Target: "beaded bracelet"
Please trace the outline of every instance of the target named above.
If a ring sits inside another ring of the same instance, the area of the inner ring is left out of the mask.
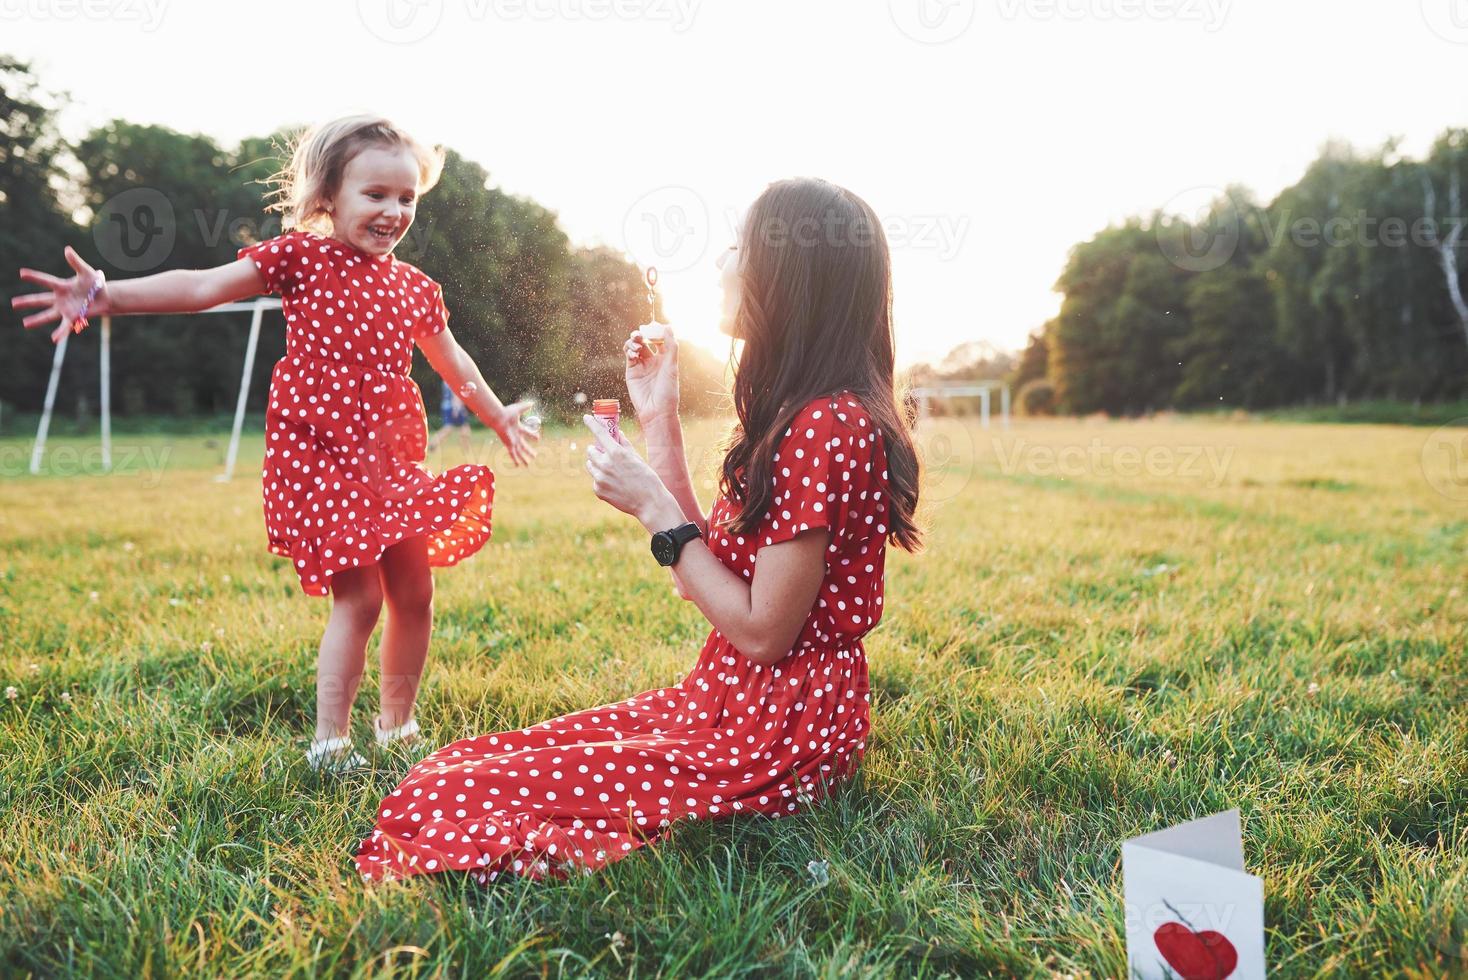
[[[105,283],[105,275],[99,270],[94,270],[94,280],[82,304],[81,309],[74,321],[71,328],[73,333],[80,333],[88,324],[87,315],[90,305]]]

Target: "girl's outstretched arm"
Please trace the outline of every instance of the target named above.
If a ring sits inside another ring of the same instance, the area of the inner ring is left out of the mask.
[[[68,245],[64,255],[75,274],[67,280],[26,268],[20,269],[20,279],[43,287],[43,291],[12,297],[13,309],[40,309],[22,321],[27,330],[60,320],[51,336],[57,342],[74,323],[92,314],[111,315],[194,312],[261,293],[265,285],[252,261],[244,259],[206,270],[173,270],[137,278],[109,283]]]
[[[528,400],[505,406],[490,387],[472,358],[457,342],[446,326],[440,332],[417,339],[417,343],[431,366],[479,419],[496,433],[508,450],[514,465],[526,465],[537,455],[533,443],[539,439],[539,433],[523,424],[522,415],[535,404]]]

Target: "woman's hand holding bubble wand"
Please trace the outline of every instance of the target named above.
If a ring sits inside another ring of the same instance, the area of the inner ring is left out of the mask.
[[[634,331],[624,345],[627,387],[639,422],[644,426],[677,415],[679,402],[678,344],[671,326],[651,320]],[[646,274],[650,309],[655,309],[655,286],[658,280],[656,268],[649,267]]]

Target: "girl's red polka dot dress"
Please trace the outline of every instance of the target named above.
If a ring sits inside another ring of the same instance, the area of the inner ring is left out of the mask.
[[[262,477],[269,550],[291,559],[306,594],[329,595],[331,576],[345,569],[376,564],[388,546],[411,537],[428,536],[429,565],[450,566],[479,550],[490,539],[494,476],[487,466],[462,464],[436,477],[424,468],[427,425],[421,394],[409,375],[414,342],[445,330],[448,318],[439,285],[413,266],[389,256],[371,256],[334,239],[297,231],[239,250],[257,267],[268,292],[280,294],[287,323],[287,352],[273,370],[266,419],[266,449]]]
[[[470,871],[482,883],[508,872],[536,879],[596,868],[662,836],[675,821],[720,818],[747,811],[780,817],[809,806],[854,772],[865,750],[869,714],[868,671],[861,637],[881,620],[887,509],[883,438],[854,396],[844,393],[814,400],[795,417],[774,459],[774,501],[758,533],[732,536],[717,527],[738,510],[723,498],[713,510],[707,544],[726,566],[751,580],[759,548],[791,539],[806,529],[826,527],[832,536],[820,593],[790,654],[767,667],[746,659],[717,631],[711,632],[691,673],[678,684],[518,730],[466,739],[445,746],[414,766],[378,809],[376,827],[359,848],[356,867],[369,880],[454,870]]]

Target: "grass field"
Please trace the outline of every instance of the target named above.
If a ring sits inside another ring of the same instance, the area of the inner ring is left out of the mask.
[[[885,621],[870,638],[874,728],[862,778],[823,811],[791,819],[696,823],[598,874],[562,883],[500,882],[484,891],[457,879],[363,888],[348,863],[378,801],[410,763],[393,757],[346,779],[318,779],[299,762],[313,705],[314,654],[327,603],[302,597],[286,564],[264,552],[254,436],[234,483],[214,483],[223,440],[161,435],[119,438],[116,475],[90,475],[87,438],[55,441],[57,477],[23,477],[26,442],[0,440],[0,683],[15,690],[0,706],[0,974],[211,975],[1120,976],[1125,966],[1119,843],[1136,834],[1234,806],[1243,810],[1248,868],[1265,879],[1270,969],[1278,976],[1464,975],[1468,958],[1467,486],[1452,483],[1454,458],[1424,428],[1180,419],[1133,422],[1047,421],[992,434],[952,421],[925,422],[920,438],[931,464],[928,552],[890,557]],[[438,574],[437,625],[420,714],[432,742],[515,727],[676,681],[692,663],[707,627],[648,558],[641,529],[591,497],[575,432],[554,432],[534,472],[500,470],[494,543],[466,565]],[[701,469],[712,466],[718,427],[704,422],[689,440]],[[376,689],[370,678],[357,704],[363,740]]]

